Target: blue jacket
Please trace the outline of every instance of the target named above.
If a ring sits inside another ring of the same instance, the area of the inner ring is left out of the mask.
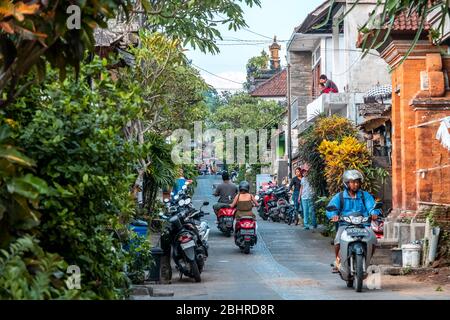
[[[339,210],[341,208],[340,212],[342,216],[347,216],[354,212],[358,212],[362,213],[365,217],[369,216],[369,212],[376,204],[375,200],[371,194],[365,191],[361,190],[357,191],[356,198],[351,198],[346,189],[344,190],[343,197],[343,204],[340,204],[340,198],[339,193],[335,194],[327,206],[334,206],[339,209],[337,211],[326,211],[326,216],[330,219],[334,216],[339,214]],[[372,214],[381,215],[379,209],[377,209],[372,211],[371,215]],[[365,205],[364,207],[362,196],[362,192],[364,192],[364,199]]]

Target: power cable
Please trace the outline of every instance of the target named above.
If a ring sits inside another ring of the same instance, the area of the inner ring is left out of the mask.
[[[242,82],[238,82],[234,80],[229,79],[218,75],[211,72],[196,65],[192,63],[191,64],[191,65],[201,70],[218,78],[231,82],[242,85],[245,84]]]

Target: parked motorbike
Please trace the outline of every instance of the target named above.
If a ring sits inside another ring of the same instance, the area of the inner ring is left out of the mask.
[[[257,244],[256,226],[256,222],[254,218],[250,216],[243,216],[240,220],[236,222],[235,229],[235,243],[245,254],[249,254],[252,247]]]
[[[371,227],[375,234],[377,239],[379,239],[383,238],[384,230],[384,221],[382,218],[378,218],[380,219],[374,220],[371,223]]]
[[[288,213],[289,213],[291,205],[289,202],[289,198],[288,191],[283,185],[273,190],[274,198],[276,202],[276,206],[271,208],[269,211],[269,217],[272,221],[277,222],[283,221],[288,223],[289,217]]]
[[[260,193],[260,204],[258,208],[258,213],[261,217],[264,220],[268,220],[269,217],[274,213],[274,209],[276,209],[277,205],[277,200],[275,195],[273,189],[270,188],[265,191]]]
[[[172,257],[180,274],[180,278],[184,275],[195,279],[196,282],[200,282],[201,278],[200,274],[204,267],[205,261],[208,256],[208,247],[207,240],[209,233],[209,227],[207,227],[198,220],[202,217],[207,214],[201,210],[191,210],[189,206],[190,200],[186,206],[185,200],[181,199],[178,204],[180,208],[177,212],[170,217],[162,216],[168,223],[161,236],[161,243],[170,243],[172,253]],[[208,202],[204,202],[202,207],[208,205]]]
[[[370,215],[373,210],[382,208],[382,203],[377,203],[369,212],[369,217],[364,217],[360,212],[356,212],[344,217],[340,216],[341,227],[344,226],[345,228],[340,237],[340,253],[339,251],[340,262],[339,273],[342,279],[347,282],[347,287],[354,287],[354,280],[356,280],[355,290],[358,292],[362,292],[363,279],[367,278],[367,269],[372,257],[374,245],[376,244],[376,240],[372,237],[368,227],[364,225],[370,223]],[[337,211],[338,209],[334,206],[330,206],[326,208],[329,211]]]

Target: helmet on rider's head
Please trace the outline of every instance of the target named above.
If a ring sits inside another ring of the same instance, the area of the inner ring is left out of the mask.
[[[246,181],[241,181],[239,184],[239,189],[240,193],[242,191],[249,192],[250,188],[250,184]]]
[[[351,180],[360,180],[361,183],[363,183],[364,179],[364,177],[360,171],[356,170],[346,170],[343,175],[343,183],[346,189],[347,188],[348,190],[348,182]]]

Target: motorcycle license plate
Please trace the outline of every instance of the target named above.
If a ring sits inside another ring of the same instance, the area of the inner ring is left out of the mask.
[[[254,235],[254,230],[252,229],[241,229],[240,233],[243,235]]]
[[[182,243],[181,244],[181,248],[184,250],[189,248],[195,246],[195,245],[194,241],[188,241],[190,242]]]
[[[347,234],[350,236],[355,237],[366,236],[368,235],[368,231],[366,229],[358,228],[354,228],[350,229],[347,229]]]

